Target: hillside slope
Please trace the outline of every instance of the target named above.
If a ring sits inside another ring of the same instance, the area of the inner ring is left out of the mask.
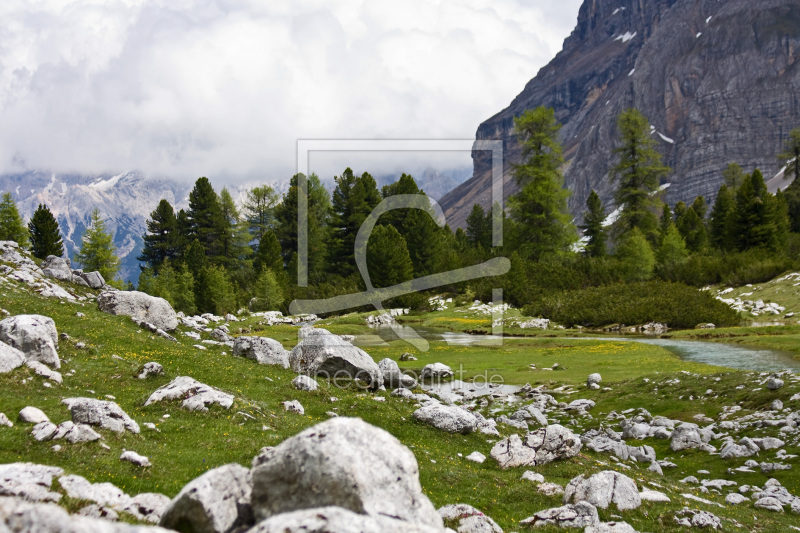
[[[611,205],[614,187],[607,174],[613,163],[612,151],[617,144],[616,117],[624,110],[635,106],[649,118],[666,163],[674,169],[664,182],[671,184],[665,198],[671,204],[701,195],[713,200],[722,180],[721,171],[734,160],[746,169],[761,168],[768,177],[780,170],[776,157],[790,129],[800,126],[800,67],[800,7],[795,0],[647,0],[586,0],[581,8],[577,25],[559,54],[533,78],[507,108],[478,126],[476,138],[504,140],[506,172],[506,197],[518,189],[509,174],[510,166],[519,161],[520,151],[513,135],[513,119],[525,110],[543,105],[555,108],[557,119],[563,124],[562,135],[567,163],[565,170],[566,184],[573,192],[569,205],[574,215],[581,214],[591,189],[597,190],[606,205]],[[463,226],[474,202],[489,206],[491,191],[491,167],[488,153],[474,151],[474,177],[449,193],[440,201],[452,226]]]

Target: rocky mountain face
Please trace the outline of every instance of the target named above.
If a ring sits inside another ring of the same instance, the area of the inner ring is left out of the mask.
[[[541,105],[552,107],[563,126],[561,135],[567,161],[564,171],[567,185],[572,192],[569,209],[579,216],[592,189],[599,193],[610,213],[615,188],[608,171],[615,163],[612,151],[618,144],[616,119],[620,112],[635,106],[649,118],[665,162],[673,169],[663,184],[670,184],[663,199],[668,202],[691,201],[700,194],[713,201],[722,180],[721,171],[731,162],[737,162],[749,171],[758,166],[769,177],[781,170],[776,158],[789,131],[800,126],[800,4],[795,0],[586,0],[580,10],[577,26],[558,55],[532,79],[508,107],[479,126],[476,139],[503,139],[505,151],[505,197],[519,190],[510,174],[511,165],[520,161],[520,151],[513,134],[513,117]],[[446,195],[441,202],[451,226],[463,226],[474,202],[488,207],[491,202],[491,153],[473,150],[474,172],[472,178]]]

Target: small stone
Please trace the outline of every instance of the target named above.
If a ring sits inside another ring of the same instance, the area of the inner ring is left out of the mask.
[[[26,423],[37,424],[50,421],[46,414],[39,409],[31,406],[27,406],[20,411],[18,416],[20,422]]]
[[[304,409],[300,402],[296,400],[286,401],[282,402],[285,411],[292,412],[302,415],[304,415]]]
[[[143,467],[148,467],[152,466],[150,461],[148,457],[143,456],[133,451],[123,451],[119,459],[122,461],[130,462],[138,466]]]
[[[482,463],[486,460],[486,456],[479,452],[475,451],[470,454],[466,457],[467,460],[472,461],[478,463]]]

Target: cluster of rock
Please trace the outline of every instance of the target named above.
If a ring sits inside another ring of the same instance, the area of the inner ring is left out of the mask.
[[[101,289],[106,285],[105,281],[100,273],[96,271],[92,272],[85,272],[79,269],[72,269],[70,259],[51,255],[46,257],[41,266],[43,274],[50,278],[85,286],[94,289]]]
[[[252,317],[257,317],[265,319],[261,323],[265,325],[278,325],[282,324],[289,325],[312,324],[318,320],[317,316],[313,314],[304,314],[300,315],[284,316],[282,312],[278,311],[268,311],[264,312],[258,312],[252,313]]]

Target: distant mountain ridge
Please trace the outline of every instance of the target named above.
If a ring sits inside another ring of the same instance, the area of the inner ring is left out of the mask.
[[[800,4],[795,0],[617,0],[586,0],[580,10],[577,25],[559,54],[532,79],[508,107],[480,125],[475,138],[504,140],[506,197],[518,190],[510,175],[511,164],[520,161],[520,149],[513,136],[513,117],[541,105],[552,107],[563,126],[561,136],[566,155],[565,182],[572,191],[570,210],[578,217],[592,188],[597,191],[611,212],[615,187],[608,176],[617,142],[616,117],[627,108],[638,107],[649,119],[665,161],[674,170],[665,181],[671,184],[666,195],[667,202],[691,201],[699,194],[713,200],[722,181],[721,172],[729,162],[738,162],[748,171],[759,166],[768,177],[777,174],[780,165],[775,157],[791,129],[800,126]],[[446,195],[441,202],[452,226],[463,226],[474,202],[488,207],[491,200],[491,162],[488,153],[473,151],[473,177]]]

